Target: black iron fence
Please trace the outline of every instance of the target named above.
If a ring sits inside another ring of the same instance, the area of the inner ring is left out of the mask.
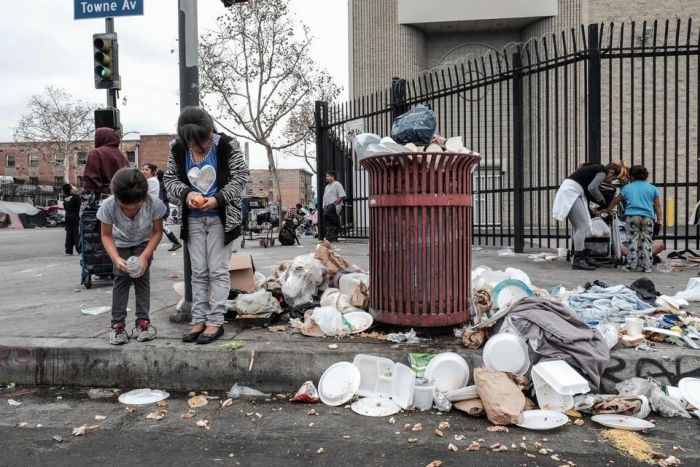
[[[331,105],[321,101],[316,103],[317,153],[318,174],[335,169],[349,196],[342,214],[344,237],[367,238],[369,230],[367,178],[351,148],[354,134],[365,131],[389,136],[393,118],[416,104],[428,104],[437,115],[437,131],[444,137],[462,136],[467,147],[482,154],[482,162],[474,174],[473,236],[476,244],[512,246],[516,249],[565,247],[570,228],[551,219],[551,207],[558,185],[581,163],[623,160],[626,165],[643,164],[650,170],[650,181],[660,188],[664,202],[664,227],[661,235],[671,247],[700,245],[698,228],[687,224],[699,195],[700,141],[698,136],[700,111],[700,54],[698,45],[700,32],[691,20],[591,25],[519,44],[457,64],[428,71],[409,80],[394,80],[390,88],[343,104]],[[318,193],[322,196],[324,181],[319,177]]]
[[[61,188],[52,186],[40,186],[10,182],[0,181],[0,201],[23,202],[27,202],[37,207],[46,207],[56,204],[60,198],[62,198]]]

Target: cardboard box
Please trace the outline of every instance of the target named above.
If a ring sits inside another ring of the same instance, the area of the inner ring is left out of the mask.
[[[248,293],[251,293],[255,291],[254,277],[255,269],[253,262],[252,256],[247,254],[233,254],[230,259],[229,263],[230,285],[231,289],[241,290]]]

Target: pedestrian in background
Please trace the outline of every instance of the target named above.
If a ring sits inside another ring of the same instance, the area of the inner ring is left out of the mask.
[[[658,188],[646,181],[649,174],[647,169],[640,165],[634,165],[630,170],[631,183],[624,186],[606,210],[612,211],[617,204],[624,201],[624,212],[629,253],[627,259],[627,265],[621,268],[628,271],[640,269],[645,273],[652,272],[653,258],[652,246],[655,230],[660,230],[662,216],[660,196]]]
[[[151,340],[155,337],[156,331],[150,324],[150,266],[153,254],[162,237],[162,219],[165,212],[165,207],[159,199],[148,195],[148,183],[142,173],[137,168],[126,168],[117,171],[112,180],[111,187],[113,195],[104,200],[97,213],[97,217],[101,222],[101,237],[105,250],[114,264],[114,281],[112,295],[112,316],[109,343],[115,345],[125,344],[130,339],[125,329],[130,288],[133,283],[135,291],[136,325],[137,340],[141,342]],[[132,257],[138,258],[138,271],[130,270],[126,261]]]
[[[146,163],[141,167],[141,171],[147,179],[148,185],[148,191],[149,195],[157,199],[160,199],[166,207],[166,212],[163,218],[163,231],[172,244],[168,251],[174,251],[182,248],[182,245],[174,234],[170,231],[165,222],[169,215],[169,203],[162,179],[163,175],[163,171],[158,171],[157,166],[151,163]]]
[[[111,195],[110,184],[113,176],[119,169],[129,167],[129,161],[118,148],[120,139],[115,130],[105,127],[96,129],[95,134],[95,149],[89,152],[87,158],[83,174],[84,182],[83,188],[84,192],[91,192],[95,194],[95,198],[99,200],[102,195]]]
[[[572,235],[574,247],[574,252],[572,264],[572,269],[595,270],[596,266],[587,261],[587,257],[585,249],[585,240],[591,225],[591,216],[587,201],[591,199],[603,205],[604,197],[600,190],[600,185],[604,182],[608,183],[618,178],[622,172],[622,163],[611,163],[606,166],[599,164],[583,164],[573,173],[563,181],[556,193],[553,205],[552,216],[559,221],[569,220],[572,225]]]
[[[63,208],[65,212],[65,229],[66,233],[65,244],[65,254],[69,256],[73,254],[73,248],[79,255],[80,251],[79,216],[81,202],[77,187],[69,183],[63,185],[62,190],[64,195],[63,202]]]
[[[323,199],[323,217],[326,224],[325,229],[324,237],[331,242],[336,242],[338,239],[338,232],[341,222],[339,214],[342,208],[343,201],[346,195],[342,184],[336,180],[336,172],[331,170],[326,172],[325,177],[327,185],[324,190]]]
[[[242,221],[241,210],[242,198],[248,179],[248,168],[237,140],[221,133],[216,133],[212,118],[200,107],[186,107],[180,114],[177,124],[178,137],[171,145],[164,181],[167,192],[170,197],[181,201],[181,238],[187,243],[192,271],[192,328],[183,337],[183,341],[204,344],[213,342],[224,334],[223,324],[230,287],[230,280],[228,268],[233,241],[240,235]]]

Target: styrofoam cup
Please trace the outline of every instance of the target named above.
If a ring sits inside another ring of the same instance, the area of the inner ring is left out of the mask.
[[[641,337],[644,324],[644,320],[639,318],[632,317],[628,317],[625,319],[626,329],[627,335],[632,338]]]

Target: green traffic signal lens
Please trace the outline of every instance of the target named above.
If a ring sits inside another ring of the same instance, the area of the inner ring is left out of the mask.
[[[99,66],[95,68],[95,73],[103,79],[111,79],[112,75],[112,74],[111,70],[102,66]]]

